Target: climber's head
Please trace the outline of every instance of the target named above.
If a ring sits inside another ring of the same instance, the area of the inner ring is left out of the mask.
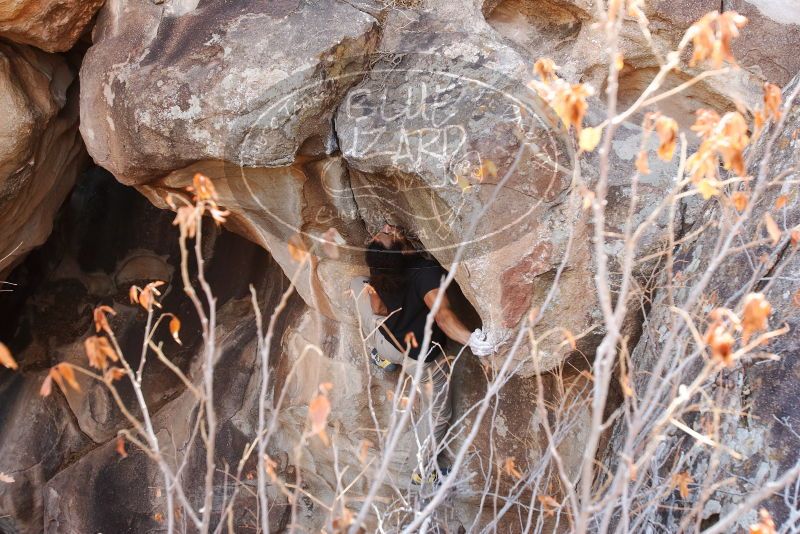
[[[399,243],[403,244],[407,241],[404,234],[402,227],[385,223],[378,232],[373,235],[370,243],[370,247],[373,243],[377,243],[387,250],[392,249],[395,245]]]
[[[401,289],[407,275],[406,270],[409,260],[408,251],[413,249],[404,235],[401,227],[385,224],[372,238],[367,245],[365,259],[370,271],[370,284],[380,292],[394,293]]]

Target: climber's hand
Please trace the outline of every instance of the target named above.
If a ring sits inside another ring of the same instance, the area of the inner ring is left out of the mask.
[[[489,336],[480,329],[476,329],[470,336],[468,345],[473,354],[480,357],[488,356],[496,352],[496,347],[494,342],[489,337]]]

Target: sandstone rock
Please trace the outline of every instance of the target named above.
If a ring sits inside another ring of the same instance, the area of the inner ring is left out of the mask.
[[[784,87],[800,70],[800,57],[793,52],[800,40],[800,7],[780,0],[726,0],[722,2],[725,10],[734,10],[748,17],[749,21],[741,37],[734,42],[733,50],[741,66],[770,82]]]
[[[367,55],[374,47],[378,35],[375,18],[341,1],[254,2],[166,3],[111,1],[101,11],[94,32],[94,44],[88,51],[81,68],[81,130],[92,158],[126,184],[140,183],[201,160],[223,160],[247,166],[289,165],[304,142],[306,151],[318,154],[331,150],[331,122],[333,109],[367,64]]]
[[[94,15],[103,3],[103,0],[9,0],[0,7],[0,36],[15,42],[32,45],[48,52],[63,52],[69,50],[76,42],[87,27]]]
[[[350,278],[367,273],[363,263],[363,249],[367,236],[352,195],[349,176],[342,157],[304,158],[293,166],[270,168],[243,168],[222,162],[204,161],[173,172],[161,179],[139,187],[158,206],[166,208],[165,195],[184,189],[191,184],[194,173],[201,172],[212,178],[220,198],[220,204],[231,212],[227,226],[268,250],[288,276],[295,280],[298,292],[310,306],[329,317],[355,325],[357,320],[349,290]],[[335,228],[343,240],[333,257],[324,249],[324,234],[331,228]],[[309,259],[301,265],[289,248],[289,242],[311,252]]]
[[[45,373],[33,372],[2,377],[3,386],[1,395],[0,412],[5,431],[0,434],[0,471],[12,477],[14,482],[0,484],[0,530],[7,532],[34,533],[41,532],[43,509],[41,493],[44,483],[54,476],[70,462],[72,458],[91,449],[92,443],[79,429],[62,398],[55,398],[48,402],[42,400],[38,392]]]
[[[51,230],[55,213],[72,187],[85,159],[85,153],[77,129],[77,93],[70,89],[74,75],[63,58],[45,54],[27,46],[0,43],[0,93],[6,118],[0,127],[0,224],[0,279],[9,272],[10,268],[26,253],[46,240]]]

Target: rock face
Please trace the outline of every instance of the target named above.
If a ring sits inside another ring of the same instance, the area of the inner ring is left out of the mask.
[[[45,54],[27,46],[0,43],[0,99],[3,103],[4,117],[0,130],[0,280],[26,252],[43,243],[49,235],[56,212],[72,187],[85,159],[83,144],[77,131],[78,109],[77,95],[72,85],[74,74],[63,58]]]
[[[800,325],[797,278],[800,268],[796,244],[792,244],[789,232],[800,224],[800,202],[790,194],[795,187],[789,183],[767,189],[754,207],[752,216],[737,236],[744,242],[758,241],[765,233],[763,221],[765,214],[772,213],[784,232],[779,244],[763,239],[759,245],[745,250],[732,250],[713,272],[706,295],[693,309],[697,317],[706,318],[713,307],[722,306],[739,311],[746,292],[761,291],[772,306],[770,329],[788,326],[788,333],[773,340],[760,351],[754,348],[756,357],[725,370],[706,392],[706,399],[712,399],[715,407],[731,415],[722,417],[718,440],[736,453],[717,455],[713,464],[707,447],[697,444],[684,446],[682,451],[689,475],[709,485],[733,472],[737,475],[727,482],[725,491],[715,491],[703,497],[703,519],[711,522],[738,506],[741,495],[761,486],[766,480],[786,471],[800,461],[800,413],[797,408],[800,395],[798,387],[800,339],[796,333]],[[636,368],[638,391],[644,392],[656,386],[674,367],[681,357],[692,350],[685,334],[677,338],[671,363],[655,378],[650,378],[656,362],[670,337],[667,333],[678,331],[665,290],[656,297],[641,338],[632,355]],[[734,218],[727,210],[733,209],[715,203],[704,210],[696,225],[709,225],[697,238],[685,243],[676,251],[674,300],[679,305],[686,300],[698,275],[708,272],[720,234],[720,227],[728,226]],[[788,172],[787,181],[795,180],[800,159],[800,144],[795,133],[800,125],[800,98],[796,98],[782,130],[778,130],[766,179]],[[751,174],[757,177],[768,140],[775,132],[774,128],[765,132],[749,156]],[[778,525],[784,523],[790,511],[782,497],[776,496],[766,502]],[[686,415],[688,424],[702,433],[709,411],[700,399],[699,413]],[[739,527],[744,528],[757,521],[756,511],[739,516]],[[673,377],[676,385],[689,382],[697,366]],[[799,75],[785,89],[786,96],[800,84]],[[749,257],[757,258],[755,270],[744,269]],[[792,199],[778,209],[776,202],[783,194]],[[619,438],[625,434],[625,426],[619,423],[615,432]],[[767,351],[778,356],[777,362],[763,359]],[[619,454],[618,441],[609,454],[615,457]],[[683,437],[671,435],[672,446]],[[698,321],[699,328],[705,328],[704,321]],[[699,497],[695,491],[689,502]]]
[[[323,153],[330,148],[332,111],[367,64],[367,55],[377,42],[377,20],[343,2],[209,2],[196,7],[189,2],[145,3],[111,0],[101,12],[93,32],[94,43],[84,59],[81,71],[81,130],[92,158],[125,183],[140,183],[203,159],[224,160],[247,166],[272,166],[291,163],[303,143],[309,141],[305,149],[312,153]]]
[[[48,52],[65,52],[71,48],[85,30],[99,8],[103,4],[103,0],[9,0],[0,7],[0,36],[14,42],[32,45]]]

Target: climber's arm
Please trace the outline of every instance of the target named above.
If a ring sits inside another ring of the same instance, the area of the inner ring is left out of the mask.
[[[369,294],[370,298],[370,303],[373,313],[377,315],[384,316],[388,315],[388,310],[386,306],[380,297],[375,289],[371,286],[367,284],[366,289]]]
[[[443,297],[441,305],[435,317],[436,323],[449,338],[457,342],[465,345],[469,343],[471,333],[455,314],[450,305],[446,293]],[[428,291],[424,296],[424,303],[431,309],[439,292],[439,288]]]

